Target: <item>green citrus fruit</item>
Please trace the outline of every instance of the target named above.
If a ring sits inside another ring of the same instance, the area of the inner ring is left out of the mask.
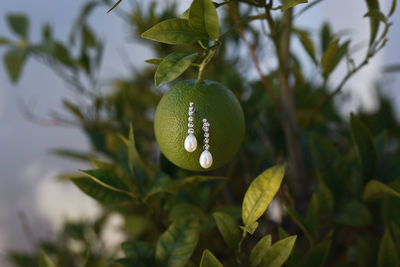
[[[156,109],[154,125],[155,135],[158,144],[163,154],[173,163],[182,168],[194,171],[208,171],[222,166],[228,162],[237,152],[244,138],[245,132],[245,127],[243,111],[236,97],[231,91],[221,84],[213,81],[203,81],[197,84],[193,79],[176,83],[161,99]],[[197,140],[197,149],[193,152],[189,152],[185,150],[184,145],[185,140],[188,135],[188,114],[190,101],[194,103],[195,112],[193,116],[194,120],[194,134]],[[203,117],[210,123],[209,132],[209,150],[212,156],[213,160],[211,167],[206,169],[202,168],[199,162],[200,155],[204,150],[203,146],[204,144]]]

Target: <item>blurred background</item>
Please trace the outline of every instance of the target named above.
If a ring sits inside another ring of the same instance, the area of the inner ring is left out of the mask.
[[[69,183],[56,182],[56,178],[59,173],[85,168],[84,164],[59,158],[52,154],[51,150],[63,147],[84,151],[91,149],[87,139],[79,127],[55,125],[46,119],[51,112],[60,110],[62,99],[76,99],[76,94],[46,66],[30,59],[24,66],[22,78],[16,85],[10,82],[3,65],[0,64],[0,248],[0,258],[6,249],[17,249],[28,250],[32,249],[32,239],[41,238],[49,238],[59,230],[64,219],[74,219],[95,218],[100,212],[97,204]],[[348,98],[337,97],[336,102],[341,108],[339,112],[345,116],[352,110],[362,109],[372,111],[377,109],[375,85],[380,82],[383,94],[389,95],[394,104],[396,117],[400,119],[400,81],[394,74],[383,73],[382,70],[387,66],[400,63],[400,54],[397,50],[400,46],[400,12],[396,12],[393,19],[394,24],[389,35],[389,41],[385,49],[371,60],[370,64],[348,82],[343,95],[352,95]],[[146,59],[157,56],[141,42],[134,39],[121,18],[113,13],[106,14],[106,8],[97,8],[88,22],[105,44],[104,57],[99,76],[104,84],[104,90],[108,90],[108,82],[119,77],[129,77],[136,68],[142,68]],[[0,4],[0,36],[11,36],[5,18],[8,13],[23,13],[30,17],[30,39],[39,40],[41,27],[45,23],[51,23],[57,39],[67,40],[71,26],[81,7],[87,1],[19,0],[2,0]],[[298,24],[316,33],[315,25],[321,25],[322,20],[329,22],[334,30],[361,40],[360,47],[368,43],[369,33],[368,23],[362,17],[366,12],[365,1],[354,1],[344,10],[338,2],[346,4],[347,0],[327,0],[310,11],[299,19]],[[105,238],[118,241],[119,218],[114,218],[111,223],[110,232]],[[135,1],[125,0],[118,8],[129,11],[134,5]],[[189,5],[190,1],[177,1],[179,12],[183,12]],[[331,79],[332,83],[346,71],[344,63]],[[306,57],[299,43],[294,42],[293,46],[298,46],[299,54]],[[389,8],[391,1],[382,1],[384,11]],[[263,67],[268,68],[268,55],[264,55]],[[168,6],[173,1],[158,1]],[[249,74],[256,76],[255,70],[251,70]],[[0,46],[0,56],[5,51]],[[365,52],[360,49],[360,57]],[[312,70],[307,74],[312,75]]]

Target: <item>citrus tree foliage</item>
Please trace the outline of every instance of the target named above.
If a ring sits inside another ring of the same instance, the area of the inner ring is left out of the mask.
[[[296,25],[296,17],[307,15],[308,10],[325,1],[289,0],[275,1],[253,0],[223,1],[193,0],[182,15],[176,13],[178,2],[156,10],[157,1],[152,2],[147,8],[137,5],[128,10],[119,4],[124,1],[93,0],[86,2],[71,29],[71,35],[64,41],[55,39],[51,25],[43,25],[41,41],[31,42],[28,18],[21,14],[9,14],[4,18],[13,35],[0,37],[4,65],[11,81],[16,82],[21,78],[27,60],[38,60],[44,63],[69,84],[71,89],[89,105],[65,99],[62,104],[68,114],[56,114],[51,118],[54,122],[77,125],[86,133],[91,145],[91,151],[73,151],[67,148],[54,149],[56,155],[88,162],[88,169],[62,175],[62,179],[72,182],[83,192],[103,206],[103,215],[94,222],[66,222],[62,231],[53,239],[40,242],[36,252],[29,254],[16,251],[7,252],[8,260],[16,266],[205,266],[399,266],[400,236],[400,126],[394,118],[390,101],[378,95],[379,109],[373,113],[350,114],[350,121],[340,117],[333,103],[334,97],[340,93],[348,80],[355,75],[385,46],[396,0],[388,11],[382,9],[378,0],[365,0],[365,23],[369,24],[370,34],[364,58],[357,62],[353,58],[353,45],[360,41],[338,34],[341,29],[333,29],[327,24],[319,25],[320,33],[312,33]],[[244,110],[246,122],[246,138],[241,150],[225,167],[203,174],[183,170],[172,164],[158,151],[154,139],[152,114],[164,91],[158,88],[180,78],[214,79],[227,86],[238,98]],[[158,57],[147,60],[149,66],[134,70],[131,78],[117,78],[111,81],[112,90],[105,94],[98,94],[103,84],[98,74],[102,62],[103,44],[90,20],[91,12],[96,8],[111,12],[103,20],[121,17],[137,42],[144,42]],[[119,213],[124,219],[125,241],[115,254],[105,250],[100,237],[107,219],[113,213]],[[278,64],[264,73],[261,67],[265,62],[258,56],[268,51]],[[308,57],[304,62],[291,49],[292,39],[298,39]],[[340,64],[347,64],[348,70],[340,81],[331,81],[330,77]],[[306,77],[303,70],[306,64],[314,66],[317,76]],[[269,206],[279,211],[282,216],[274,220],[265,212]],[[248,69],[257,70],[258,79],[248,80]],[[257,27],[254,21],[261,21],[262,27]],[[246,56],[239,52],[247,49]]]

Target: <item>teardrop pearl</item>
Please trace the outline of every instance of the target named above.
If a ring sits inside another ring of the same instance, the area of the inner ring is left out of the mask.
[[[201,167],[206,168],[204,169],[210,168],[213,162],[213,159],[211,154],[208,150],[204,150],[201,155],[199,160]]]
[[[190,135],[187,136],[184,142],[184,147],[188,152],[192,152],[196,150],[197,146],[197,140],[195,136],[190,134]]]

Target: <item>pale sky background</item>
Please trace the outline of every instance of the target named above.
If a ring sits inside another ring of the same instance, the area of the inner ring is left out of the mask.
[[[49,70],[31,59],[25,66],[22,78],[17,85],[12,85],[6,75],[2,64],[0,64],[0,235],[0,256],[7,249],[28,249],[32,248],[22,231],[18,214],[22,212],[26,215],[36,237],[50,237],[59,227],[64,218],[81,218],[85,216],[94,217],[98,212],[98,206],[69,183],[55,183],[54,178],[63,171],[72,171],[85,166],[58,158],[48,153],[50,149],[62,147],[83,150],[88,149],[87,139],[78,128],[44,127],[26,120],[17,106],[18,98],[35,104],[35,114],[45,116],[51,110],[60,110],[62,99],[73,96],[64,83]],[[41,25],[45,22],[50,22],[53,26],[57,38],[65,40],[72,22],[84,0],[67,1],[56,0],[0,0],[0,36],[11,36],[5,25],[4,15],[10,12],[27,13],[31,19],[30,30],[32,40],[39,39]],[[116,77],[127,76],[129,72],[120,57],[118,50],[123,48],[130,56],[134,66],[140,67],[144,60],[152,56],[147,49],[138,44],[126,44],[127,36],[123,22],[113,15],[106,15],[103,10],[98,9],[90,22],[101,38],[106,40],[106,52],[103,64],[101,77],[105,80]],[[298,21],[307,28],[316,30],[322,21],[331,21],[334,31],[350,30],[352,38],[367,42],[369,37],[369,24],[367,19],[361,18],[366,12],[365,1],[328,0],[314,8]],[[390,40],[385,50],[372,60],[368,66],[348,83],[346,89],[355,88],[354,93],[358,96],[355,104],[361,104],[368,109],[376,107],[373,101],[373,83],[379,76],[379,67],[388,64],[400,63],[400,16],[397,10],[391,31]],[[399,82],[394,80],[387,89],[399,104],[400,96],[398,92]],[[342,68],[335,73],[332,82],[342,76],[346,69]],[[189,0],[182,0],[181,10],[187,9]],[[391,4],[390,0],[380,1],[386,9]],[[124,0],[120,8],[129,7],[128,0]],[[346,111],[355,109],[355,105],[346,107]],[[5,50],[0,48],[1,58]],[[390,81],[396,76],[390,76]]]

